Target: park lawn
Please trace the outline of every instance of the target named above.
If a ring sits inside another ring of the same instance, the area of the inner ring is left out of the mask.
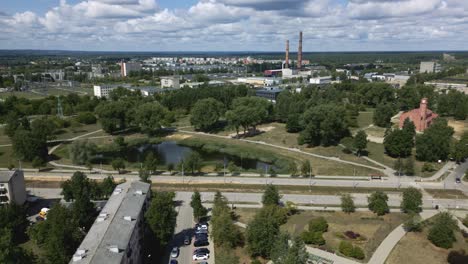
[[[458,139],[464,134],[462,133],[468,133],[468,119],[464,120],[454,120],[453,117],[449,117],[451,118],[446,118],[448,121],[448,125],[454,128],[454,137]]]
[[[452,249],[448,249],[439,248],[432,244],[427,238],[429,230],[428,228],[424,228],[423,232],[418,233],[412,232],[407,233],[398,243],[393,249],[385,263],[388,264],[413,263],[436,264],[447,263],[447,257],[450,250],[458,250],[462,249],[468,252],[468,244],[464,239],[460,231],[455,231],[455,235],[457,240],[454,244]]]
[[[7,168],[11,165],[13,165],[17,168],[19,168],[20,164],[17,158],[15,157],[13,149],[10,145],[5,147],[0,147],[0,168]],[[31,162],[22,161],[21,163],[21,167],[26,168],[32,168]]]
[[[62,129],[56,134],[56,139],[69,139],[86,134],[92,132],[96,131],[100,129],[101,129],[101,125],[98,123],[95,124],[83,125],[82,125],[78,127],[70,127]],[[103,132],[102,133],[98,133],[90,135],[88,136],[90,137],[106,135],[108,135],[107,133]]]
[[[373,123],[374,109],[368,109],[368,111],[363,111],[359,112],[359,114],[357,118],[358,126],[360,129],[365,128],[372,124]]]
[[[11,140],[10,139],[4,132],[4,126],[0,128],[0,145],[4,145],[11,144]]]
[[[299,133],[288,133],[286,130],[285,124],[275,122],[275,123],[266,124],[258,127],[258,129],[265,132],[258,135],[248,138],[248,139],[260,141],[285,147],[297,148],[302,150],[308,152],[325,156],[334,157],[338,157],[341,159],[358,163],[365,165],[376,167],[375,163],[368,162],[367,160],[359,158],[353,154],[348,154],[343,152],[343,148],[339,146],[332,146],[322,147],[324,146],[310,147],[300,146],[297,142],[298,136],[299,138]]]
[[[374,170],[362,167],[346,164],[314,157],[290,151],[262,145],[245,142],[233,139],[217,138],[201,134],[195,135],[191,134],[186,136],[184,140],[191,140],[204,142],[206,144],[214,143],[215,144],[224,144],[235,145],[238,147],[245,148],[246,150],[255,149],[274,153],[275,155],[287,157],[295,160],[298,166],[305,160],[310,160],[313,170],[313,174],[317,175],[346,176],[353,176],[353,172],[357,175],[369,175],[379,173]],[[173,136],[172,138],[177,139],[183,136]],[[174,135],[180,135],[180,133]]]
[[[371,125],[365,129],[365,131],[368,135],[376,137],[384,138],[386,129],[384,128],[373,125]]]
[[[16,91],[12,92],[4,92],[0,93],[0,99],[5,99],[11,96],[15,96],[19,98],[36,99],[44,98],[47,97],[43,95],[30,92],[23,92]]]
[[[301,211],[297,214],[289,217],[286,224],[281,226],[281,230],[289,233],[294,236],[300,235],[303,231],[307,230],[309,221],[317,217],[324,217],[327,221],[329,225],[328,231],[322,235],[326,241],[325,249],[338,252],[339,244],[342,240],[348,240],[354,244],[361,247],[364,251],[366,255],[365,261],[369,260],[373,253],[388,234],[405,221],[407,216],[401,213],[391,213],[384,216],[378,217],[374,214],[370,212],[357,212],[349,214],[341,212]],[[248,208],[237,208],[236,213],[239,217],[239,222],[247,223],[252,220],[255,214],[260,209]],[[352,241],[346,238],[343,233],[347,231],[352,231],[361,234],[365,239],[358,241]]]
[[[385,153],[385,149],[383,144],[376,143],[372,142],[368,142],[367,149],[368,153],[368,157],[379,162],[384,164],[392,168],[393,168],[395,163],[396,159],[389,156]],[[422,162],[415,160],[415,172],[416,176],[429,177],[436,173],[440,169],[444,166],[444,163],[428,162],[432,164],[435,170],[432,172],[422,172],[422,168],[425,162]],[[415,155],[415,151],[413,148],[413,158]]]

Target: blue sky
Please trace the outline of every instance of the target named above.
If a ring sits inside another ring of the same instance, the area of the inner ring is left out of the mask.
[[[290,38],[292,51],[297,45],[297,37],[300,30],[304,31],[304,50],[309,51],[443,50],[465,50],[468,31],[468,1],[464,0],[1,0],[0,5],[0,49],[50,49],[83,50],[172,51],[278,51],[283,50],[285,40]]]

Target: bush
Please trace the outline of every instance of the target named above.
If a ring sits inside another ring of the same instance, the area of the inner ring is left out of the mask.
[[[301,238],[303,239],[304,243],[308,244],[319,245],[323,245],[326,243],[323,237],[323,233],[321,232],[308,232],[306,231],[301,234]]]
[[[344,255],[350,257],[355,258],[361,260],[365,258],[365,255],[362,249],[363,248],[361,248],[357,246],[353,246],[350,242],[346,241],[341,241],[339,247],[339,252]]]
[[[76,119],[79,123],[86,124],[95,124],[97,120],[94,114],[90,112],[80,112],[76,118]]]
[[[423,172],[431,172],[435,171],[435,169],[433,165],[429,163],[424,163],[422,169]]]
[[[319,232],[323,233],[328,231],[328,224],[324,217],[318,217],[320,218],[316,218],[309,221],[309,232]]]
[[[440,213],[435,216],[435,220],[432,226],[429,231],[428,238],[433,244],[439,247],[447,249],[452,247],[453,244],[456,240],[454,233],[454,229],[456,229],[457,225],[455,221],[449,213]]]
[[[421,232],[422,230],[422,225],[421,218],[416,214],[412,214],[409,218],[409,219],[404,222],[403,227],[407,232]]]

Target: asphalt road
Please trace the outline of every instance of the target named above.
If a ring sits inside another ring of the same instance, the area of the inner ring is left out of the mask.
[[[178,212],[177,221],[175,229],[174,237],[171,243],[172,246],[176,246],[180,248],[180,253],[177,259],[180,264],[187,264],[192,263],[192,245],[184,245],[184,239],[185,235],[191,235],[193,231],[192,232],[193,222],[193,211],[189,203],[191,201],[184,201],[176,197],[176,200],[180,201],[179,205],[176,209]]]

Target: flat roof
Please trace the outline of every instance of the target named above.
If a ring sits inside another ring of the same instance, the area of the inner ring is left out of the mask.
[[[85,256],[81,260],[75,261],[71,260],[70,263],[86,264],[89,263],[97,263],[101,264],[108,263],[120,263],[122,258],[126,253],[128,244],[132,235],[138,218],[150,188],[150,184],[137,181],[132,182],[126,182],[117,186],[107,203],[100,213],[100,215],[107,214],[107,216],[103,221],[99,221],[99,216],[95,221],[88,233],[82,242],[78,249],[86,251]],[[118,246],[119,252],[112,252],[109,250],[111,246]],[[125,216],[129,216],[134,220],[130,221],[124,219]],[[143,195],[135,193],[139,190],[143,192]],[[118,192],[119,188],[122,191]]]
[[[0,171],[0,182],[3,183],[8,183],[14,175],[15,175],[16,171]]]

